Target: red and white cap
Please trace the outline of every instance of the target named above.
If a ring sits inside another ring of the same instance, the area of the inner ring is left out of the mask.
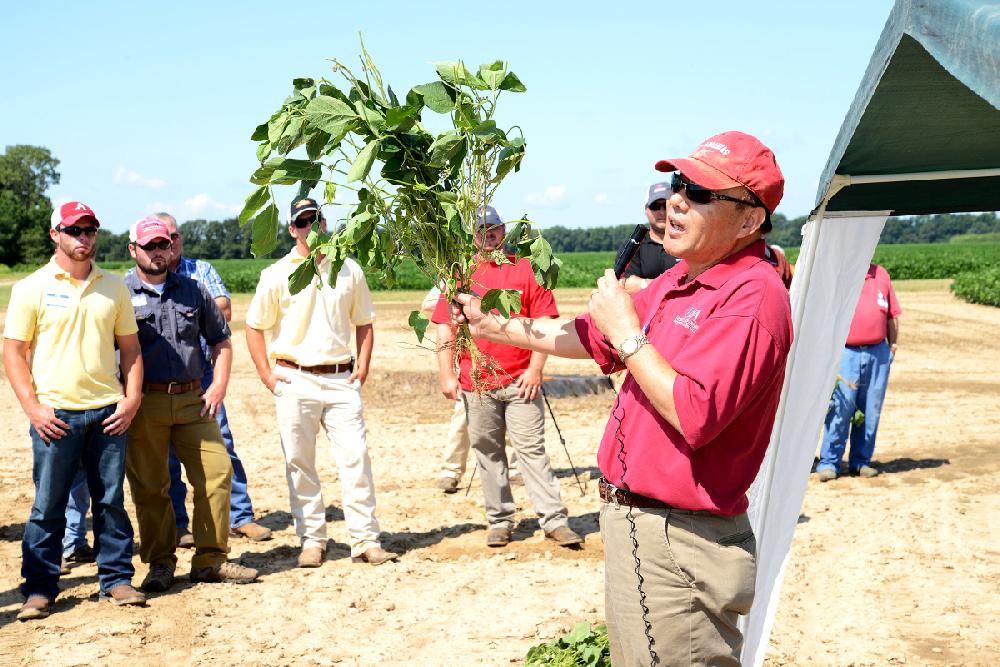
[[[135,223],[129,230],[129,237],[130,241],[139,245],[144,245],[156,239],[161,238],[167,240],[171,240],[170,232],[166,224],[161,220],[153,216],[147,216]]]
[[[768,211],[773,213],[783,195],[784,179],[772,151],[753,136],[737,131],[729,131],[714,136],[701,143],[689,157],[656,161],[655,168],[659,171],[666,172],[679,171],[694,183],[713,190],[719,190],[742,186],[751,191],[761,202]]]
[[[100,223],[92,209],[87,205],[78,201],[70,201],[56,207],[51,216],[51,228],[55,229],[60,226],[70,226],[79,220],[85,217],[89,217],[93,219],[95,226],[100,226]]]

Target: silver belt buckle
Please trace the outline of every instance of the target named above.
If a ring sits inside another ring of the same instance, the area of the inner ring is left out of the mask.
[[[607,481],[605,481],[607,487],[610,491],[611,498],[614,505],[616,509],[620,509],[620,505],[618,497],[618,493],[619,489],[613,484]]]

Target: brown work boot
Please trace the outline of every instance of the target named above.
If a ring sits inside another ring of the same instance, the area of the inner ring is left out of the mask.
[[[51,612],[52,600],[42,595],[30,595],[23,604],[16,617],[20,621],[24,621],[42,619],[48,617]]]
[[[247,584],[257,580],[258,573],[256,569],[247,567],[228,561],[216,566],[192,569],[190,573],[190,579],[192,583],[224,583]]]
[[[368,549],[360,555],[352,557],[352,562],[357,563],[361,563],[366,562],[373,565],[380,565],[389,561],[394,561],[398,559],[398,554],[387,551],[380,547],[373,547]]]
[[[177,530],[177,547],[186,549],[196,547],[192,533],[188,530]]]
[[[458,478],[442,476],[437,479],[436,483],[436,487],[447,494],[457,493],[458,489]]]
[[[135,605],[144,606],[146,603],[146,597],[142,592],[138,591],[130,584],[119,584],[110,590],[105,596],[113,602],[116,606]]]
[[[496,527],[492,527],[488,530],[486,538],[486,544],[490,547],[504,547],[510,543],[512,535],[512,530],[506,527],[498,526]]]
[[[173,582],[176,565],[172,560],[165,560],[151,564],[150,568],[140,587],[143,591],[150,592],[163,592],[169,589]]]
[[[317,568],[321,566],[325,558],[325,554],[323,549],[319,547],[308,547],[303,548],[298,559],[298,567],[303,568]]]
[[[579,546],[583,544],[585,539],[567,526],[560,526],[546,533],[546,538],[553,540],[560,546],[568,547]]]
[[[271,530],[255,522],[249,522],[230,530],[230,534],[234,536],[241,536],[255,542],[260,542],[270,540],[272,536]]]

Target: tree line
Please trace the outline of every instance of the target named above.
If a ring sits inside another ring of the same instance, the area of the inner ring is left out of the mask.
[[[0,263],[9,266],[42,264],[52,255],[52,245],[48,233],[52,204],[45,192],[60,181],[59,162],[47,148],[27,145],[7,146],[0,158]],[[1000,234],[1000,219],[993,211],[979,214],[945,214],[888,218],[879,242],[887,244],[937,243],[947,242],[951,237],[966,234]],[[223,220],[192,220],[181,224],[186,255],[208,259],[233,259],[250,257],[250,226],[241,227],[235,217]],[[544,228],[544,235],[556,253],[615,251],[634,228],[634,223],[609,226],[571,229],[560,226]],[[807,216],[789,218],[776,212],[772,217],[773,231],[768,234],[769,242],[787,247],[798,247],[801,242],[801,228]],[[98,261],[129,261],[127,232],[117,234],[101,229],[96,257]],[[290,237],[279,230],[278,245],[270,256],[277,257],[287,253],[293,245]]]

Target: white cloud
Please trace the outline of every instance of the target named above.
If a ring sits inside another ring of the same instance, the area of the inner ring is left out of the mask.
[[[228,204],[219,202],[213,199],[207,193],[199,193],[184,201],[183,212],[190,215],[203,215],[215,213],[223,213],[231,215],[238,214],[242,209],[242,205],[238,204]]]
[[[114,184],[119,185],[137,185],[155,189],[164,187],[168,184],[162,179],[154,177],[148,178],[134,171],[123,166],[119,166],[116,171],[113,180]]]
[[[597,193],[593,198],[593,203],[600,205],[610,205],[611,203],[610,199],[607,193]]]
[[[562,185],[550,185],[545,187],[543,191],[539,193],[530,193],[524,196],[525,203],[534,206],[545,208],[565,208],[569,203],[567,199],[566,187]]]

